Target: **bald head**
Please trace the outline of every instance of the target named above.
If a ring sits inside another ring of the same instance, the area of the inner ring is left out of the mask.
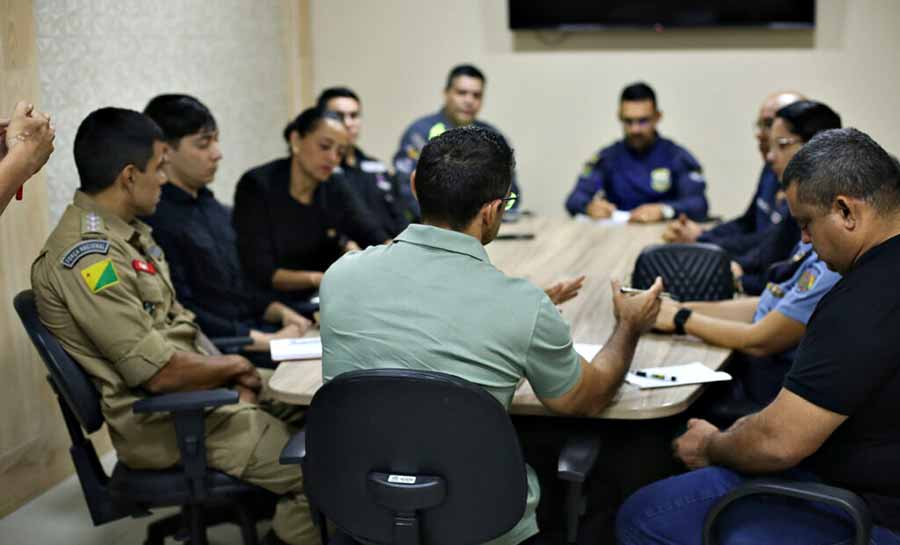
[[[764,160],[768,154],[769,146],[769,131],[774,120],[775,114],[780,108],[801,100],[806,100],[805,96],[797,92],[791,91],[780,91],[768,95],[763,102],[760,107],[756,124],[756,135],[758,143],[758,148]]]

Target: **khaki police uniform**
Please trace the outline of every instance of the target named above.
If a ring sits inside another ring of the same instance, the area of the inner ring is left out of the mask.
[[[120,461],[133,468],[166,468],[180,460],[173,421],[169,414],[134,414],[130,408],[136,401],[150,395],[141,386],[167,364],[177,350],[210,355],[207,342],[194,321],[194,315],[177,302],[164,254],[151,237],[151,229],[139,220],[128,223],[98,206],[89,195],[77,191],[72,205],[68,207],[32,267],[32,282],[40,318],[71,356],[87,371],[100,392],[102,409]],[[294,545],[317,543],[300,472],[296,466],[281,466],[277,457],[295,429],[258,406],[244,402],[212,409],[206,417],[207,455],[210,466],[281,495],[272,525],[280,538]]]

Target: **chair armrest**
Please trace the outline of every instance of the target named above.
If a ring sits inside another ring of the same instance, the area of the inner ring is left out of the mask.
[[[303,463],[306,455],[305,434],[305,430],[301,430],[295,434],[284,448],[279,459],[280,464],[285,465],[295,465]]]
[[[135,402],[133,406],[133,412],[137,414],[161,412],[171,412],[175,413],[208,408],[237,403],[239,399],[239,395],[237,391],[220,388],[221,389],[175,393],[149,397]]]
[[[180,461],[193,500],[202,501],[208,497],[206,478],[207,467],[205,439],[205,414],[207,409],[238,402],[240,396],[236,391],[224,389],[174,393],[141,399],[133,405],[133,412],[139,414],[143,413],[170,412],[173,416],[177,442],[181,457]]]
[[[703,544],[713,545],[713,530],[717,517],[732,503],[747,496],[763,494],[778,495],[823,503],[838,507],[848,513],[853,520],[856,531],[855,545],[868,545],[872,527],[872,518],[868,506],[858,495],[845,489],[814,482],[799,482],[774,479],[758,479],[746,483],[738,487],[722,498],[714,505],[706,516],[703,532]]]
[[[253,344],[253,339],[249,336],[238,336],[234,337],[223,337],[211,338],[210,340],[220,351],[227,352],[225,351],[240,349],[246,346]]]
[[[558,463],[558,470],[557,474],[559,479],[571,482],[584,482],[594,466],[600,450],[600,442],[597,437],[589,436],[575,436],[567,439],[560,452]]]

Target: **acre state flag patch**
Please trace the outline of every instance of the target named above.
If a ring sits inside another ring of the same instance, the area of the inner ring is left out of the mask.
[[[81,274],[92,293],[98,293],[104,289],[119,283],[119,278],[112,262],[111,259],[107,258],[92,265],[81,271]]]

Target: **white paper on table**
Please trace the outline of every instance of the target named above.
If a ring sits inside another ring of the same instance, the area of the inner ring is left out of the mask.
[[[589,362],[593,360],[597,353],[602,349],[603,345],[601,344],[574,343],[574,347],[577,353],[583,357]]]
[[[321,337],[307,337],[305,338],[297,338],[277,339],[270,342],[270,347],[271,359],[275,361],[313,359],[321,359],[322,355]]]
[[[670,387],[721,381],[727,381],[732,379],[731,375],[722,371],[713,371],[698,361],[689,364],[665,367],[658,367],[639,369],[648,375],[661,374],[667,377],[667,379],[637,376],[633,371],[626,374],[626,381],[637,386],[642,389]],[[670,380],[669,377],[676,377],[675,381]]]
[[[584,214],[577,214],[575,217],[576,221],[587,222],[599,225],[619,225],[626,224],[630,221],[631,214],[629,211],[615,210],[609,218],[595,220]]]

